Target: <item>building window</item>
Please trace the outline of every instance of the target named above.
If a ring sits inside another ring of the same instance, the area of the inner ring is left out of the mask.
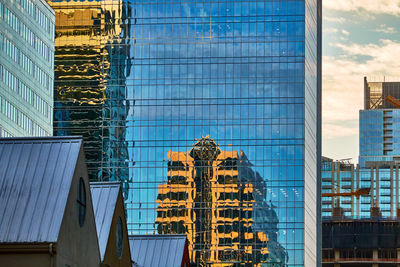
[[[122,221],[121,217],[118,217],[116,228],[116,242],[117,254],[119,258],[121,258],[123,249],[123,228]]]
[[[85,221],[86,207],[86,197],[85,184],[83,178],[80,178],[78,186],[77,206],[78,214],[78,218],[79,224],[81,227],[83,226]]]

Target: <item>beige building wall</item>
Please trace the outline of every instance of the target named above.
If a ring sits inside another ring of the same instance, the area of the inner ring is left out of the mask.
[[[119,193],[113,217],[112,223],[110,228],[110,232],[106,249],[103,262],[101,267],[131,267],[132,263],[129,244],[128,232],[127,231],[126,218],[124,210],[124,205],[122,197],[121,188]],[[119,217],[121,217],[123,229],[123,247],[122,254],[121,258],[118,257],[117,252],[117,243],[116,241],[117,237],[116,231],[117,233],[117,223]]]
[[[73,180],[68,198],[65,212],[58,239],[56,261],[56,267],[84,267],[98,267],[100,264],[100,255],[97,236],[94,214],[92,203],[91,195],[85,162],[83,148],[81,147]],[[80,177],[82,177],[85,183],[86,199],[86,214],[84,223],[82,227],[80,227],[78,219],[77,201],[78,187]]]
[[[30,267],[34,266],[41,267],[49,267],[53,266],[52,261],[54,262],[54,255],[49,254],[50,249],[49,244],[31,245],[32,244],[20,245],[22,244],[14,245],[0,244],[0,267]]]

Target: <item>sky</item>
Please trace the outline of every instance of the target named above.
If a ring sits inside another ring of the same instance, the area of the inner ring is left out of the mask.
[[[323,43],[322,126],[322,155],[338,160],[351,158],[354,163],[358,163],[358,124],[359,110],[363,108],[364,75],[371,81],[382,81],[385,76],[385,81],[400,81],[400,0],[323,0]]]

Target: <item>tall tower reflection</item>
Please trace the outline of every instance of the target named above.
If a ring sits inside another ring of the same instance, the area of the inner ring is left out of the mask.
[[[129,22],[126,18],[130,8],[120,0],[92,1],[88,0],[76,1],[49,1],[56,14],[55,65],[55,77],[54,96],[55,100],[54,129],[54,135],[83,135],[85,142],[85,151],[90,179],[95,180],[123,180],[126,186],[129,179],[128,168],[128,145],[126,139],[126,120],[129,107],[129,103],[126,99],[126,78],[129,74],[130,68],[130,60],[129,49],[126,50],[130,28]],[[125,195],[128,193],[125,185]]]
[[[251,168],[251,164],[242,151],[222,151],[212,138],[206,137],[200,138],[189,152],[168,151],[168,182],[159,186],[157,202],[158,203],[156,225],[159,234],[187,234],[191,260],[202,265],[215,264],[221,264],[221,266],[233,266],[245,262],[250,266],[260,266],[264,263],[270,266],[284,266],[286,259],[285,249],[277,242],[277,231],[278,218],[272,207],[265,202],[265,183],[258,173],[254,172]]]

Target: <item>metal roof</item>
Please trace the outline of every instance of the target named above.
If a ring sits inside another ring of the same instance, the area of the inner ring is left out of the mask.
[[[83,139],[77,137],[51,138],[0,138],[0,243],[53,242],[57,241],[78,157]]]
[[[181,266],[183,258],[186,239],[186,235],[130,235],[129,239],[132,261],[134,262],[133,266],[144,267],[170,267]]]
[[[120,189],[120,182],[91,182],[90,186],[95,217],[96,227],[99,244],[101,259],[103,262],[105,253],[109,235],[110,230],[118,196]]]

